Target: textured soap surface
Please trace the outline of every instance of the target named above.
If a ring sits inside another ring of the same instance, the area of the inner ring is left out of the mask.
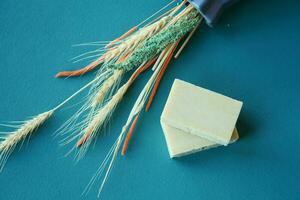
[[[221,145],[214,142],[192,134],[188,133],[176,128],[170,126],[161,122],[165,137],[169,153],[169,154],[171,158],[184,156],[187,155],[212,148],[214,148],[219,146]],[[236,129],[234,129],[230,142],[231,143],[235,142],[239,137],[238,133]]]
[[[217,93],[194,85],[181,80],[176,79],[173,84],[167,101],[161,117],[161,123],[190,134],[197,136],[217,144],[226,145],[230,143],[237,119],[239,115],[242,106],[242,102],[233,99]]]

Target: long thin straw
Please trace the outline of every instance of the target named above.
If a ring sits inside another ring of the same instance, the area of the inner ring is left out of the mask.
[[[105,48],[109,48],[111,47],[118,42],[126,38],[138,29],[138,26],[134,26],[125,33],[119,37],[115,39],[107,45],[106,44]]]
[[[168,54],[167,54],[165,59],[163,63],[160,71],[155,82],[150,95],[149,98],[149,99],[146,105],[146,111],[148,111],[156,94],[158,88],[161,80],[163,76],[165,71],[169,64],[172,58],[174,52],[180,40],[180,38],[173,46],[171,50],[169,50]]]
[[[132,136],[134,130],[136,126],[138,118],[139,118],[139,113],[135,118],[125,138],[121,153],[122,156],[124,156],[128,147],[129,142]]]
[[[81,88],[76,92],[66,99],[61,103],[51,110],[55,111],[62,107],[63,106],[69,101],[80,93],[87,88],[100,79],[100,78],[108,73],[108,72],[109,71],[103,73],[103,75],[99,76],[98,76],[90,82]]]
[[[147,18],[143,21],[138,24],[137,26],[140,27],[149,20],[155,16],[159,13],[161,12],[172,4],[176,2],[176,0],[173,0],[167,4],[163,7]]]

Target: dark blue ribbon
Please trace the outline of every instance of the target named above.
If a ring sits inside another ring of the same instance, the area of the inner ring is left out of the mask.
[[[215,23],[224,10],[225,9],[237,1],[238,0],[188,0],[190,4],[191,4],[199,11],[206,21],[207,24],[211,26]]]

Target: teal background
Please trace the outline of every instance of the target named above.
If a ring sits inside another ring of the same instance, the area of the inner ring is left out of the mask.
[[[203,199],[239,199],[300,199],[299,149],[300,85],[300,38],[300,2],[296,0],[283,1],[277,0],[259,0],[247,1],[243,0],[225,14],[214,29],[202,25],[178,60],[173,60],[162,82],[149,113],[144,113],[135,131],[126,157],[118,156],[117,160],[103,193],[102,199]],[[76,69],[82,65],[68,63],[69,58],[87,50],[87,48],[71,48],[72,44],[90,41],[111,40],[142,20],[167,3],[167,0],[138,1],[132,0],[123,1],[117,0],[55,1],[39,0],[0,0],[0,121],[21,120],[52,108],[94,77],[94,73],[75,79],[54,79],[56,72],[66,69]],[[81,162],[75,164],[72,156],[63,157],[72,146],[58,146],[59,138],[53,138],[52,133],[75,111],[76,107],[59,111],[19,150],[15,150],[0,176],[0,200],[81,199],[81,193],[100,164],[109,147],[116,138],[129,113],[134,102],[151,73],[144,73],[130,90],[115,113],[107,136],[100,136],[96,145]],[[169,159],[167,150],[159,120],[162,110],[172,83],[176,77],[243,101],[244,105],[237,125],[241,137],[238,142],[227,147],[222,147],[174,160]],[[95,199],[100,181],[85,199]],[[80,102],[79,97],[73,103]]]

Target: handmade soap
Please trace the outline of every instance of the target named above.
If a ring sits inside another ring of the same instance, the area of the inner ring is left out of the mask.
[[[171,158],[184,156],[190,154],[216,147],[220,146],[221,145],[214,142],[191,134],[170,126],[161,122],[162,127],[164,132],[169,153],[169,154]],[[238,133],[236,129],[234,129],[230,142],[231,143],[235,142],[239,137]]]
[[[233,99],[183,81],[176,79],[173,84],[167,101],[161,117],[161,123],[167,143],[169,151],[171,157],[179,156],[214,147],[221,145],[226,145],[237,140],[238,136],[235,126],[238,117],[242,106],[242,102]]]
[[[225,145],[229,144],[234,128],[242,106],[242,102],[233,99],[186,82],[176,79],[173,84],[167,101],[161,117],[161,121],[166,124],[173,127],[203,138],[213,141],[219,144]]]

